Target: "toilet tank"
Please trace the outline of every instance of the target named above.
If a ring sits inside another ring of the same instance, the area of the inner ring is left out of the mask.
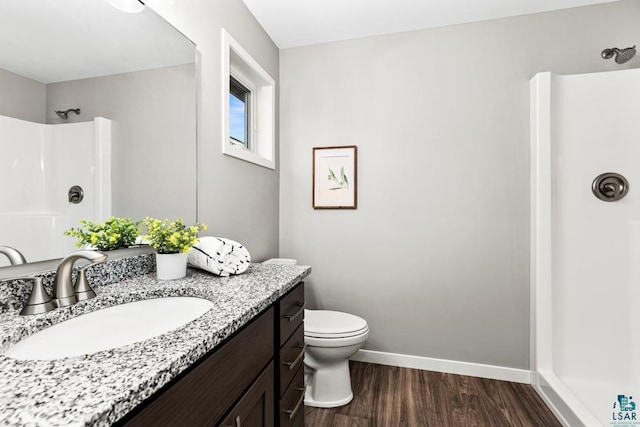
[[[263,264],[271,264],[290,265],[294,265],[298,264],[296,259],[282,258],[272,258],[263,262]]]

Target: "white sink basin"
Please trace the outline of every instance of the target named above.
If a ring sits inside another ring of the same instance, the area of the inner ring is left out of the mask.
[[[10,347],[6,352],[6,356],[23,360],[50,360],[93,353],[104,350],[116,348],[157,336],[182,326],[199,317],[213,307],[213,302],[204,299],[191,297],[167,297],[140,301],[113,306],[73,318],[35,333]]]

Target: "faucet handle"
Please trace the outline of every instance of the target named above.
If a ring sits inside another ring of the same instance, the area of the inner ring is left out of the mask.
[[[20,313],[20,315],[30,315],[46,313],[57,308],[56,304],[44,289],[42,277],[32,276],[23,276],[19,277],[15,277],[3,279],[5,282],[17,280],[24,281],[32,281],[32,289],[27,301]]]
[[[75,293],[78,301],[82,301],[97,297],[95,292],[90,285],[86,276],[86,272],[87,268],[91,266],[91,265],[81,268],[78,272],[78,276],[76,280]]]

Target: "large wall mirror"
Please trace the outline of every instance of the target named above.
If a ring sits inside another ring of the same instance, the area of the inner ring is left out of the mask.
[[[77,218],[98,219],[107,213],[136,220],[146,217],[196,219],[196,49],[194,44],[147,6],[140,13],[126,13],[115,8],[106,0],[28,0],[0,2],[0,128],[0,246],[12,246],[23,252],[28,262],[61,257],[74,249],[73,238],[62,235],[65,228],[78,225]],[[74,185],[87,186],[82,203],[72,203],[69,188]],[[8,259],[0,254],[0,267],[9,266]],[[83,171],[83,176],[73,176],[74,171]]]

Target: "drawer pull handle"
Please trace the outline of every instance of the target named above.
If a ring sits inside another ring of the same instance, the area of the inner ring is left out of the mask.
[[[241,427],[241,419],[239,415],[235,418],[235,427]]]
[[[299,410],[304,401],[305,394],[304,392],[304,388],[298,388],[296,389],[303,392],[300,397],[296,405],[293,410],[287,410],[283,411],[288,415],[289,420],[293,419]]]
[[[296,359],[291,362],[288,362],[282,363],[286,366],[288,366],[290,371],[293,371],[294,369],[300,362],[303,358],[305,353],[306,345],[302,345],[304,346],[299,346],[297,347],[302,349],[296,358]]]
[[[297,303],[296,305],[300,307],[298,311],[295,313],[291,315],[286,315],[283,317],[287,318],[291,323],[293,321],[303,313],[306,306],[306,303]]]

